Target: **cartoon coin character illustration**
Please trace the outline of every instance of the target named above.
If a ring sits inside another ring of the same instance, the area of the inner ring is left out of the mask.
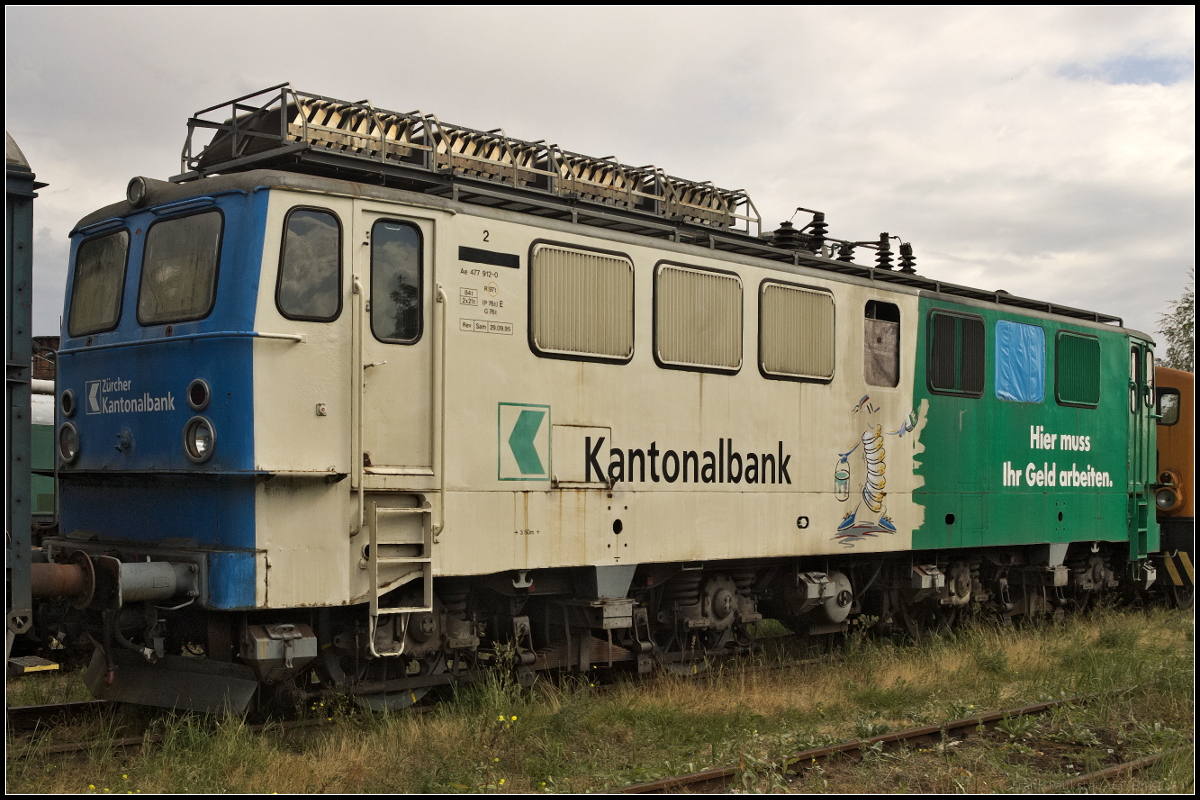
[[[863,413],[868,419],[859,441],[849,451],[839,454],[834,473],[834,494],[838,501],[846,502],[851,498],[850,485],[852,473],[850,458],[861,449],[863,472],[856,507],[847,513],[837,527],[835,538],[848,547],[863,538],[876,536],[881,532],[896,533],[895,523],[887,513],[885,501],[886,495],[886,459],[885,436],[902,436],[916,428],[919,415],[914,408],[897,430],[885,433],[882,426],[870,419],[880,411],[871,403],[869,395],[865,395],[850,413],[855,414]]]

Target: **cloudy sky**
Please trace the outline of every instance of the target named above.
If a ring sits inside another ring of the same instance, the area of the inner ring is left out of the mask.
[[[1169,301],[1180,297],[1194,260],[1194,8],[644,8],[296,8],[13,8],[5,8],[6,126],[46,187],[36,205],[34,334],[56,334],[62,305],[70,228],[85,213],[122,198],[129,177],[176,175],[189,114],[245,93],[289,80],[299,89],[403,111],[419,109],[452,123],[554,142],[569,150],[662,167],[673,174],[749,191],[769,230],[800,206],[826,212],[832,237],[867,240],[886,230],[913,242],[920,274],[1122,316],[1128,325],[1152,333]]]

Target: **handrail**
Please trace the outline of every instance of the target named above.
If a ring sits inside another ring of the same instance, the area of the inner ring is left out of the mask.
[[[299,343],[307,343],[307,334],[297,333],[279,333],[252,331],[211,331],[158,338],[73,347],[57,350],[60,355],[143,345],[160,344],[167,342],[182,341],[216,338],[255,338],[287,340]]]

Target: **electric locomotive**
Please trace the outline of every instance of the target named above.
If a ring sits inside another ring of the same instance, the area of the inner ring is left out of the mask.
[[[87,683],[99,698],[210,710],[345,691],[372,708],[403,708],[434,686],[472,678],[507,653],[523,682],[542,670],[585,670],[597,664],[693,671],[708,656],[747,648],[749,626],[767,615],[809,635],[842,631],[861,614],[917,633],[985,602],[1007,617],[1081,608],[1106,589],[1149,587],[1155,575],[1153,341],[1110,316],[918,276],[911,245],[885,233],[863,242],[830,238],[824,214],[765,233],[748,195],[548,145],[301,92],[286,84],[199,112],[190,120],[183,172],[167,181],[133,178],[125,200],[84,217],[73,232],[57,391],[61,534],[45,540],[37,627],[42,637],[94,643]]]

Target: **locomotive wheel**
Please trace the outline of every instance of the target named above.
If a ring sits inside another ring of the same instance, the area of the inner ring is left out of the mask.
[[[1171,586],[1170,591],[1170,600],[1175,608],[1185,610],[1193,608],[1194,604],[1194,586]]]
[[[376,712],[403,710],[412,706],[429,693],[432,687],[420,687],[390,692],[358,695],[354,697],[355,702],[364,709]],[[414,677],[441,674],[446,671],[446,655],[440,652],[433,656],[422,659],[409,660],[405,659],[389,659],[387,672],[391,672],[393,663],[405,666],[404,677]],[[418,665],[418,671],[412,671],[411,665]]]

